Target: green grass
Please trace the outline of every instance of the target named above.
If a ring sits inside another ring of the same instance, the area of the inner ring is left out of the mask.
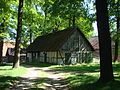
[[[54,64],[44,63],[34,62],[30,63],[32,62],[29,63],[29,62],[21,64],[24,66],[25,64],[25,66],[28,65],[32,67],[49,67],[53,65]]]
[[[12,70],[12,66],[0,66],[0,75],[3,76],[8,76],[17,77],[18,75],[18,77],[24,74],[25,74],[26,70],[26,68],[21,66],[21,67],[13,69]]]
[[[72,89],[73,90],[119,90],[120,88],[120,63],[113,63],[114,77],[115,75],[115,81],[104,84],[102,83],[96,83],[96,82],[99,78],[99,64],[89,63],[91,64],[83,64],[71,65],[67,65],[63,66],[55,65],[40,63],[28,63],[26,65],[24,64],[23,66],[31,65],[29,66],[33,67],[48,67],[53,70],[56,71],[57,74],[60,74],[64,76],[66,81],[67,81]],[[26,67],[21,67],[13,70],[11,65],[7,65],[5,66],[0,66],[0,90],[4,90],[4,88],[8,87],[13,84],[17,82],[16,81],[20,79],[19,77],[26,72]],[[40,78],[35,80],[33,86],[33,88],[37,88],[36,89],[42,86],[44,86],[45,80],[49,80],[50,79],[46,77],[50,74],[48,74],[43,71],[41,71],[40,70],[39,75],[43,77]]]
[[[80,64],[76,65],[64,66],[53,66],[49,68],[56,70],[57,71],[59,71],[68,73],[70,74],[64,74],[66,79],[68,82],[72,89],[73,90],[119,90],[120,88],[120,65],[119,63],[113,64],[114,75],[115,77],[115,81],[104,84],[100,83],[96,83],[99,78],[99,64],[95,64],[91,63],[92,64]]]
[[[64,76],[66,80],[69,84],[72,89],[73,90],[119,90],[120,88],[120,63],[119,63],[114,64],[113,62],[113,67],[115,79],[115,81],[104,84],[102,83],[96,83],[99,78],[99,64],[89,63],[91,64],[85,64],[69,65],[61,66],[57,65],[45,64],[41,63],[39,64],[32,64],[34,67],[34,65],[38,67],[50,67],[48,68],[52,69],[58,73]],[[33,87],[36,88],[41,88],[39,87],[44,86],[44,82],[47,78],[47,74],[43,72],[40,72],[40,75],[43,76],[40,80],[36,80],[35,83]]]
[[[11,86],[16,83],[19,79],[18,77],[5,76],[0,76],[0,90],[5,90],[5,88],[7,88]]]
[[[12,66],[10,65],[3,65],[5,66],[0,66],[0,90],[3,90],[8,87],[15,83],[17,82],[15,81],[18,81],[21,75],[25,74],[27,70],[25,69],[27,68],[20,66],[22,67],[18,68],[12,69]]]
[[[92,83],[82,84],[78,86],[74,87],[72,87],[72,90],[120,90],[120,81],[112,81],[114,82],[105,83],[107,84],[99,83]]]
[[[49,67],[52,69],[56,70],[67,71],[65,72],[69,71],[67,72],[73,72],[71,71],[76,72],[81,72],[79,73],[87,72],[85,73],[90,72],[98,72],[99,70],[99,66],[100,65],[96,64],[90,63],[92,64],[84,64],[70,65],[60,66],[58,65]]]

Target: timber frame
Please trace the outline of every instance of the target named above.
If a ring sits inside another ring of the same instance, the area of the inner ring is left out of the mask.
[[[84,35],[80,30],[78,27],[73,28],[73,27],[59,31],[55,32],[45,35],[37,37],[34,41],[34,42],[29,45],[27,49],[27,57],[28,57],[30,62],[33,61],[44,62],[58,64],[70,64],[81,63],[85,62],[86,63],[91,61],[93,57],[92,58],[92,54],[94,50],[92,46]]]

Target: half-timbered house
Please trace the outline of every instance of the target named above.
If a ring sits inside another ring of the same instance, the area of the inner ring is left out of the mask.
[[[34,42],[30,44],[26,50],[27,50],[27,57],[30,63],[32,61],[45,62],[57,64],[70,64],[86,62],[90,62],[92,59],[92,53],[94,50],[93,48],[85,36],[81,31],[80,29],[76,27],[77,28],[69,28],[59,31],[53,32],[49,34],[37,37],[34,41]]]

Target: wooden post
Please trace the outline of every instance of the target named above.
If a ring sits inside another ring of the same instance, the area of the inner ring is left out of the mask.
[[[73,27],[75,27],[75,15],[73,15]]]
[[[39,61],[40,58],[40,52],[38,52],[38,58],[37,56],[38,63],[40,60]]]
[[[58,50],[56,54],[56,60],[58,65]]]
[[[2,63],[2,57],[3,45],[3,41],[0,41],[0,63]]]
[[[33,51],[32,54],[32,60],[31,60],[33,63],[34,56],[33,55]]]
[[[44,52],[44,60],[45,64],[47,61],[47,54],[48,53]]]

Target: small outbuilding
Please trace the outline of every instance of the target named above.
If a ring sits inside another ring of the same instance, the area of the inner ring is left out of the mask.
[[[100,48],[99,50],[99,43],[98,36],[95,36],[91,38],[90,37],[89,41],[93,47],[94,49],[93,57],[97,59],[101,59],[100,58],[99,54],[100,56],[99,52]],[[115,47],[115,43],[112,39],[111,41],[111,45],[112,53],[112,58],[114,61],[114,53]],[[120,55],[118,54],[117,62],[118,61],[120,61]]]
[[[27,50],[27,57],[29,62],[35,61],[40,62],[44,62],[56,64],[73,64],[78,63],[89,62],[93,59],[92,54],[94,50],[92,46],[89,42],[85,36],[78,27],[74,28],[72,27],[59,31],[55,31],[49,34],[37,37],[34,41],[34,42],[30,44],[26,50]]]
[[[0,56],[1,62],[12,62],[14,56],[14,52],[15,42],[11,41],[7,41],[4,40],[0,41]]]

